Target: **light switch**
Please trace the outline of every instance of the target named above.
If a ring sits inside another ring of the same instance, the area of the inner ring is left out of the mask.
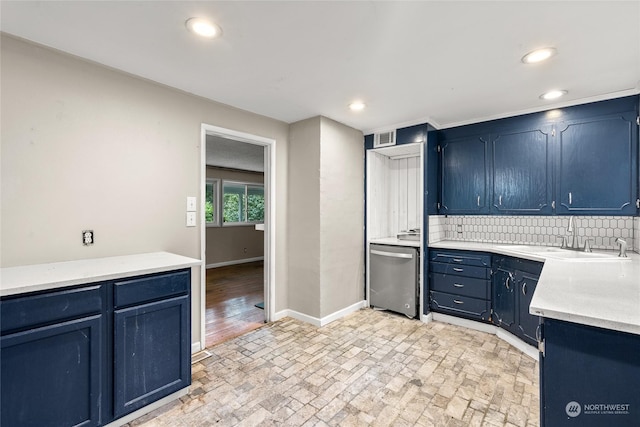
[[[186,217],[186,226],[189,227],[195,227],[196,225],[196,212],[187,212]]]
[[[196,206],[196,197],[187,197],[187,212],[195,212],[197,211]]]

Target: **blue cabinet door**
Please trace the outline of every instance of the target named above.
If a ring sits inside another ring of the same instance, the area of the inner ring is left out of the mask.
[[[640,377],[640,335],[631,334],[551,319],[544,319],[543,327],[544,349],[540,365],[540,379],[541,427],[562,427],[566,426],[597,427],[607,426],[616,427],[638,427],[640,420],[640,394],[638,388]]]
[[[6,335],[0,338],[1,391],[1,425],[14,427],[31,426],[35,427],[56,426],[98,426],[104,421],[102,411],[102,389],[105,379],[102,373],[102,358],[104,354],[102,315],[96,315]]]
[[[439,167],[440,160],[439,159],[437,133],[435,129],[429,126],[427,137],[427,142],[424,147],[424,209],[425,213],[424,217],[426,222],[428,219],[428,215],[438,215],[438,210],[439,195],[438,193],[440,172]],[[428,236],[428,228],[425,225],[424,229]]]
[[[517,333],[516,318],[516,296],[515,292],[516,286],[516,282],[513,265],[509,258],[496,257],[493,262],[492,273],[492,323],[497,325],[513,333]]]
[[[516,290],[518,293],[518,314],[517,322],[518,328],[517,335],[526,342],[531,345],[536,345],[537,341],[537,335],[540,319],[538,316],[529,314],[529,309],[533,295],[539,279],[539,275],[516,270]]]
[[[441,199],[441,214],[479,214],[488,213],[490,204],[488,199],[489,189],[489,151],[490,145],[488,136],[472,136],[456,139],[446,140],[441,144],[442,166]]]
[[[552,173],[550,135],[550,129],[534,129],[503,132],[491,137],[492,143],[493,185],[491,210],[496,213],[515,214],[552,214]]]
[[[636,118],[636,113],[634,111],[624,114],[615,114],[565,122],[559,125],[557,131],[557,151],[558,167],[556,193],[557,213],[562,214],[568,213],[598,215],[634,215],[637,211],[636,204],[637,196],[637,171],[638,141]]]
[[[114,411],[116,419],[189,385],[191,381],[190,374],[190,298],[186,295],[114,311]]]

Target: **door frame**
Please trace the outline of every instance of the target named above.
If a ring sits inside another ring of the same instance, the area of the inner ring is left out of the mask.
[[[200,248],[202,263],[200,285],[201,310],[200,316],[201,332],[200,337],[201,349],[206,348],[206,234],[205,205],[206,177],[206,135],[212,135],[239,142],[263,146],[265,151],[264,160],[265,217],[264,224],[264,310],[266,322],[271,322],[275,316],[275,277],[276,255],[275,241],[276,213],[276,140],[256,135],[202,123],[201,128],[200,221],[201,235]]]

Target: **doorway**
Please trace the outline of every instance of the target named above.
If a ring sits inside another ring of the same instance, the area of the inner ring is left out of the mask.
[[[225,146],[233,146],[239,153],[243,151],[263,151],[263,184],[264,204],[264,220],[263,227],[257,227],[253,224],[235,224],[238,229],[250,230],[249,233],[263,234],[263,247],[264,261],[252,259],[250,253],[238,264],[232,262],[215,264],[213,269],[203,268],[201,272],[200,306],[201,312],[201,348],[208,347],[215,337],[226,339],[224,334],[235,333],[221,330],[228,327],[234,319],[228,319],[222,322],[216,320],[212,321],[212,316],[225,316],[224,311],[245,323],[253,323],[255,328],[256,319],[263,322],[269,322],[274,317],[275,239],[275,140],[219,127],[203,124],[201,131],[201,259],[205,260],[204,265],[207,266],[207,226],[210,222],[205,204],[207,200],[207,191],[211,191],[210,181],[207,180],[207,140],[224,141]],[[238,191],[243,188],[247,195],[256,190],[257,186],[251,184],[250,179],[239,179],[224,181],[220,179],[218,183],[218,199],[222,208],[223,181],[227,186],[229,191]],[[249,303],[254,312],[245,319],[240,319],[243,314],[233,313],[233,305]],[[253,301],[261,293],[264,310],[253,309]],[[220,303],[220,298],[229,298],[235,301],[226,301],[225,311],[210,305]],[[220,228],[232,229],[234,225],[224,222],[220,213]],[[241,295],[243,286],[248,295]],[[212,288],[212,283],[216,283],[216,288]],[[219,331],[210,329],[219,327]],[[256,310],[262,314],[256,315]]]

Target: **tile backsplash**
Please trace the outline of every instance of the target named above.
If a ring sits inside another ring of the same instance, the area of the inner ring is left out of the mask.
[[[441,240],[455,240],[494,243],[560,246],[561,240],[558,236],[565,235],[569,220],[569,216],[476,216],[472,215],[460,216],[429,216],[429,243],[434,243]],[[626,239],[629,247],[639,253],[640,235],[640,218],[617,216],[573,216],[576,233],[580,246],[584,246],[584,238],[592,239],[592,247],[596,249],[616,250],[615,238],[620,237]]]

